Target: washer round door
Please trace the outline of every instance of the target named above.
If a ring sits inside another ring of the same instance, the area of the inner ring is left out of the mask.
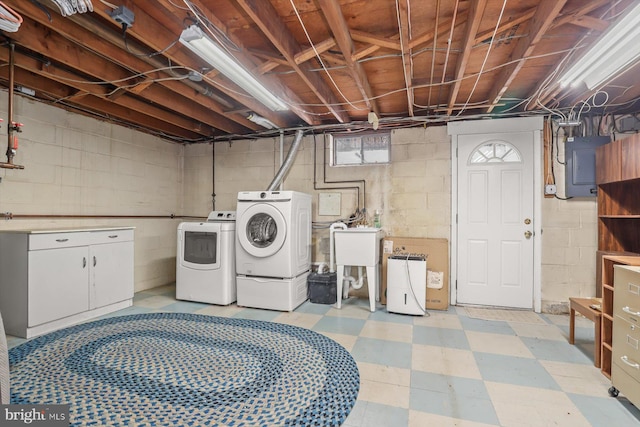
[[[271,205],[266,203],[261,203],[250,206],[237,221],[236,227],[239,242],[243,249],[250,254],[256,257],[262,258],[271,256],[277,253],[283,246],[287,236],[287,229],[285,220],[281,212]]]

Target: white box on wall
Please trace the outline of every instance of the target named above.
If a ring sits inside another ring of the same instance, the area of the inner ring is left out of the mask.
[[[341,212],[341,193],[319,193],[318,198],[318,215],[325,216],[340,216]]]

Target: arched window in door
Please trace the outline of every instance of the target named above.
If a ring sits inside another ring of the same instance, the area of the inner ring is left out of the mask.
[[[485,143],[475,149],[469,156],[469,164],[492,163],[518,163],[522,161],[521,156],[517,149],[512,145],[503,141],[494,141]]]

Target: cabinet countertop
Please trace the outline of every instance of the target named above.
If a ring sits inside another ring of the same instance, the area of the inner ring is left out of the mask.
[[[40,234],[63,233],[88,232],[102,231],[123,230],[130,230],[136,228],[132,226],[118,226],[116,227],[81,227],[69,228],[49,229],[51,228],[43,229],[26,229],[4,230],[0,230],[0,233],[7,233],[30,234]]]

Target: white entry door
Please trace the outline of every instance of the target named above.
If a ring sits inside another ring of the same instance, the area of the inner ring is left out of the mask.
[[[532,131],[503,133],[458,135],[457,178],[458,188],[457,205],[458,209],[457,228],[457,303],[530,309],[534,307],[534,166],[534,137]]]

